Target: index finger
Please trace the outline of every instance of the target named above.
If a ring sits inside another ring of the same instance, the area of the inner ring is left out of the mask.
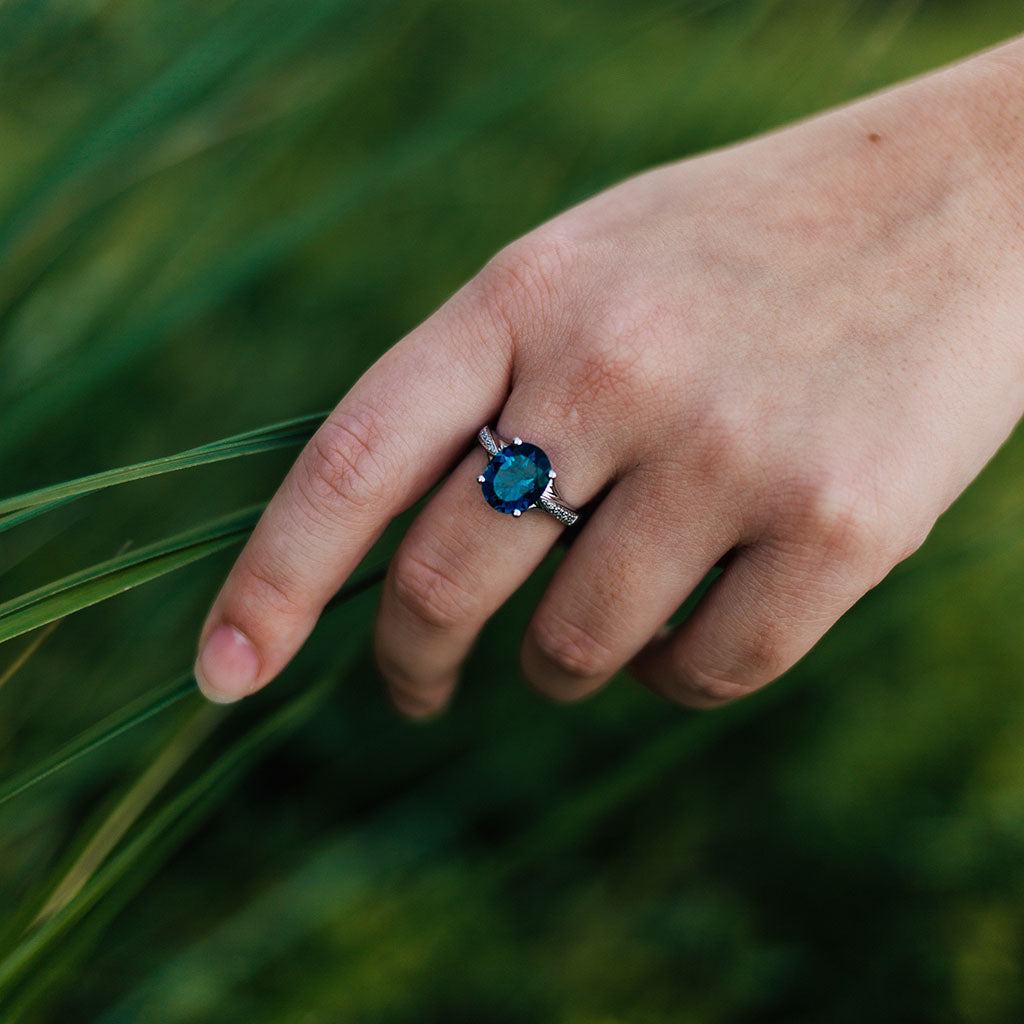
[[[201,689],[212,701],[231,702],[256,691],[281,671],[310,634],[325,604],[350,575],[389,521],[425,493],[456,458],[481,425],[494,419],[507,393],[512,367],[512,342],[507,327],[469,287],[459,293],[367,370],[309,441],[264,512],[212,606],[202,630],[194,674]]]

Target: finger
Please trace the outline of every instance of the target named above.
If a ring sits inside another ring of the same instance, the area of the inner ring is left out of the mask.
[[[416,716],[433,713],[445,703],[454,688],[459,667],[485,622],[530,575],[565,528],[551,516],[535,508],[519,518],[496,511],[483,499],[477,479],[488,459],[482,450],[469,455],[427,504],[408,531],[389,567],[376,628],[376,657],[396,706]],[[540,415],[529,387],[513,393],[502,416],[499,432],[504,438],[518,431],[544,450],[558,470],[561,497],[572,506],[586,503],[599,493],[614,468],[607,459],[588,452],[578,437],[564,434],[560,424]]]
[[[803,657],[834,623],[881,577],[866,578],[862,568],[845,560],[825,561],[799,554],[790,546],[765,542],[739,552],[709,590],[690,619],[677,630],[652,642],[633,663],[632,668],[640,679],[665,698],[695,708],[711,708],[743,696],[774,680]]]
[[[497,412],[508,390],[512,355],[508,327],[471,291],[464,289],[425,323],[376,362],[353,387],[306,446],[262,516],[213,605],[203,630],[196,666],[197,682],[213,700],[228,701],[247,695],[265,684],[283,668],[307,637],[327,601],[358,564],[388,521],[419,498],[456,459],[479,427]],[[459,401],[449,401],[453,381],[458,381]]]
[[[696,586],[723,551],[732,545],[731,524],[691,489],[683,507],[667,493],[663,481],[651,479],[638,470],[617,482],[561,565],[536,610],[524,640],[522,659],[524,673],[534,686],[557,700],[576,700],[595,692],[642,648]]]
[[[383,590],[375,633],[376,658],[394,704],[403,712],[419,716],[435,713],[446,703],[455,687],[458,669],[487,618],[528,578],[565,527],[540,510],[529,510],[521,519],[499,513],[485,503],[476,479],[487,461],[483,449],[466,457],[412,524],[391,562]]]

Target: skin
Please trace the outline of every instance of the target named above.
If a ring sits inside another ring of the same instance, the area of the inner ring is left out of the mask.
[[[367,370],[299,456],[222,587],[203,628],[196,677],[210,699],[230,702],[260,689],[283,669],[387,522],[452,470],[413,523],[390,566],[376,627],[377,659],[395,705],[411,715],[435,713],[452,694],[461,663],[483,624],[529,576],[564,528],[539,510],[516,519],[488,508],[476,482],[487,456],[470,443],[484,423],[542,446],[553,460],[564,500],[578,507],[602,496],[544,594],[523,640],[522,669],[530,683],[558,700],[588,696],[624,666],[664,697],[695,708],[717,706],[770,682],[796,662],[852,604],[922,543],[935,521],[997,450],[1024,411],[1024,247],[1020,206],[1024,173],[1024,41],[1018,40],[941,71],[757,139],[650,171],[576,206],[507,247],[438,311]],[[686,624],[674,632],[661,627],[714,564],[728,554],[727,569]]]

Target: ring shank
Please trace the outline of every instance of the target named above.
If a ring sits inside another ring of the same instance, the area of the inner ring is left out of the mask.
[[[538,506],[551,515],[564,525],[571,526],[575,524],[579,517],[579,513],[562,503],[556,498],[546,492],[538,499]]]
[[[488,453],[492,457],[498,453],[502,447],[508,446],[503,442],[499,444],[494,435],[488,426],[483,426],[478,434],[478,440],[481,445]]]

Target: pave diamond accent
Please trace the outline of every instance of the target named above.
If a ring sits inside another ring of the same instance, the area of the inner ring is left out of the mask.
[[[546,494],[542,494],[537,504],[567,527],[575,524],[579,517],[579,513],[567,508],[551,498]]]
[[[485,426],[479,431],[478,438],[479,442],[491,456],[496,455],[500,449],[500,447],[494,437],[489,427]]]

